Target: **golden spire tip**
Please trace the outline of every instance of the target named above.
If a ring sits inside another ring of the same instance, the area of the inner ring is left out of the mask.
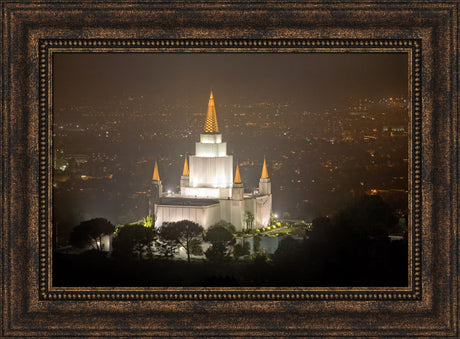
[[[234,183],[239,184],[237,183],[241,183],[241,180],[239,168],[238,164],[237,163],[236,169]]]
[[[261,178],[268,178],[268,176],[269,178],[266,164],[266,160],[264,156],[263,170],[262,168],[262,171]]]
[[[189,170],[187,161],[187,157],[185,157],[184,166],[182,175],[184,176],[188,176],[189,174]]]
[[[152,180],[155,180],[160,181],[159,173],[158,168],[157,161],[155,161],[154,170]]]
[[[212,91],[211,90],[210,98],[208,103],[208,107],[206,117],[204,129],[205,134],[206,133],[218,133],[219,131],[217,121],[215,106],[213,95]]]

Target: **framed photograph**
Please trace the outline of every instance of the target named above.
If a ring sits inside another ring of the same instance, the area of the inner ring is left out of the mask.
[[[286,3],[209,1],[177,2],[3,2],[2,86],[3,222],[2,334],[6,336],[330,336],[395,335],[458,336],[458,265],[457,238],[458,217],[457,2],[320,3],[304,1]]]

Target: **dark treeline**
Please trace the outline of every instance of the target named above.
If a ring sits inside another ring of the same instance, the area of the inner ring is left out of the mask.
[[[408,286],[408,258],[407,235],[401,240],[391,241],[388,235],[400,231],[398,223],[390,207],[379,196],[366,196],[329,218],[321,217],[314,219],[311,229],[306,230],[303,237],[284,237],[273,255],[266,254],[263,250],[255,249],[255,253],[249,256],[244,244],[236,244],[231,231],[222,224],[205,231],[198,225],[188,222],[171,223],[156,230],[139,225],[133,228],[126,226],[119,230],[113,244],[114,248],[111,257],[94,249],[77,255],[54,253],[54,286],[61,286]],[[176,260],[172,254],[181,245],[186,251],[188,260]],[[203,240],[211,244],[204,254],[204,259],[190,259],[191,255],[201,254],[201,244]],[[155,241],[155,246],[148,246]]]

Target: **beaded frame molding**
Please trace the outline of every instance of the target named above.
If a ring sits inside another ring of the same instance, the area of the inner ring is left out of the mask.
[[[214,0],[107,0],[1,0],[1,105],[2,151],[1,182],[2,192],[1,337],[39,337],[194,336],[286,337],[309,336],[399,336],[458,337],[458,220],[459,173],[458,78],[458,43],[459,1],[374,0],[300,0],[294,1],[252,0],[246,1]],[[118,53],[142,52],[149,53],[279,52],[300,53],[359,51],[373,53],[398,52],[407,54],[410,67],[408,82],[410,92],[409,143],[409,283],[407,287],[357,288],[311,287],[164,287],[84,287],[56,287],[52,285],[52,213],[51,178],[53,53],[78,52],[96,53],[107,51]]]
[[[255,40],[239,39],[201,39],[123,40],[85,39],[63,40],[40,40],[39,67],[40,71],[39,100],[40,104],[39,145],[40,170],[39,175],[39,205],[40,283],[40,298],[47,300],[66,299],[75,300],[168,300],[290,300],[297,299],[320,300],[412,300],[421,298],[421,167],[421,83],[420,79],[421,65],[421,41],[417,40],[311,39],[259,39]],[[52,175],[50,155],[52,154],[52,128],[53,114],[52,110],[53,76],[52,72],[53,56],[57,53],[109,53],[197,53],[201,52],[212,53],[316,53],[407,53],[409,69],[408,85],[410,102],[409,127],[412,142],[408,146],[409,164],[409,202],[408,271],[409,283],[407,287],[362,287],[358,288],[284,287],[266,287],[250,288],[234,287],[196,288],[192,287],[182,288],[125,288],[113,293],[113,288],[86,288],[52,287],[52,227],[51,223],[52,209],[47,202],[52,201]]]

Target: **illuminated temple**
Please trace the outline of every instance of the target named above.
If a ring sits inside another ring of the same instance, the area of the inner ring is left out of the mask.
[[[173,222],[186,219],[196,222],[206,228],[222,220],[233,224],[238,231],[248,227],[266,227],[269,223],[272,204],[271,183],[269,178],[265,159],[263,164],[258,193],[244,193],[244,185],[241,179],[238,164],[235,169],[235,175],[233,175],[233,155],[227,155],[227,143],[222,141],[222,135],[219,131],[213,95],[211,91],[209,100],[204,129],[200,136],[200,141],[195,143],[195,154],[185,158],[183,171],[180,181],[180,194],[163,194],[157,163],[155,165],[150,189],[149,208],[149,214],[157,216],[155,226],[159,226],[164,222]],[[246,217],[248,212],[255,216],[252,225],[246,225]]]

